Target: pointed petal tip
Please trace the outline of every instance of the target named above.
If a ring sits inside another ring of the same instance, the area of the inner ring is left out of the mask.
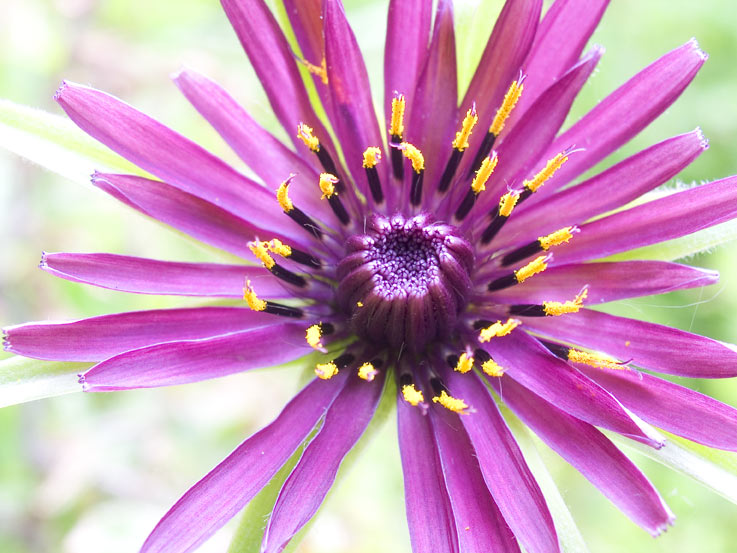
[[[704,133],[700,126],[693,131],[696,135],[699,140],[701,146],[703,150],[707,150],[709,147],[709,139],[705,137]]]
[[[693,51],[702,61],[702,63],[706,61],[710,55],[701,49],[697,39],[693,36],[686,44],[691,46]]]
[[[59,102],[61,101],[62,96],[68,87],[70,83],[70,82],[66,80],[62,80],[62,81],[60,85],[55,92],[53,96],[54,101]]]
[[[665,504],[663,506],[667,514],[667,518],[664,522],[657,526],[653,528],[647,530],[654,539],[660,536],[669,529],[669,527],[673,526],[676,519],[676,517]]]

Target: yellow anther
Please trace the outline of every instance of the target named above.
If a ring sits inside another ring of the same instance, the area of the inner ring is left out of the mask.
[[[320,147],[320,143],[318,138],[314,136],[312,128],[303,123],[299,123],[297,136],[300,138],[309,149],[315,152],[319,151]]]
[[[279,255],[283,257],[289,257],[292,253],[291,247],[285,244],[278,239],[272,239],[268,244],[269,250],[273,253]]]
[[[574,349],[570,349],[567,356],[569,361],[589,365],[598,368],[617,370],[630,370],[625,364],[620,363],[615,359],[596,353],[590,353]]]
[[[307,328],[306,335],[306,340],[309,345],[313,348],[319,350],[324,347],[321,341],[322,335],[322,330],[320,324],[314,324]]]
[[[368,381],[373,381],[378,372],[372,363],[367,362],[361,365],[358,370],[358,376],[362,379]]]
[[[315,369],[315,373],[320,379],[327,380],[338,374],[338,369],[337,365],[333,362],[326,363],[317,363]]]
[[[547,262],[550,256],[551,255],[543,255],[536,258],[521,268],[515,271],[515,276],[518,282],[521,283],[531,277],[544,271],[547,267]]]
[[[507,120],[518,101],[523,91],[524,86],[520,80],[513,81],[508,90],[501,105],[497,111],[494,119],[489,129],[489,133],[498,136],[503,129]]]
[[[267,306],[267,302],[258,298],[255,291],[251,285],[251,281],[247,279],[244,289],[244,300],[246,301],[249,308],[255,311],[264,311]]]
[[[321,173],[319,179],[319,185],[322,195],[321,199],[330,198],[335,194],[337,194],[335,190],[335,185],[339,179],[333,175],[329,173]]]
[[[402,393],[404,400],[413,406],[416,406],[424,401],[424,397],[421,391],[415,388],[414,384],[407,384],[402,387]]]
[[[523,186],[533,193],[537,191],[544,183],[552,177],[555,173],[569,158],[566,153],[559,153],[547,162],[546,166],[536,175],[530,180],[526,180],[523,182]]]
[[[499,207],[499,215],[506,217],[509,217],[517,203],[519,196],[519,192],[513,191],[503,195],[500,200]]]
[[[543,250],[547,250],[552,247],[568,242],[572,238],[575,227],[569,226],[558,230],[546,236],[539,237],[538,240]]]
[[[404,128],[403,122],[406,106],[406,101],[403,94],[399,94],[392,99],[392,109],[390,126],[389,131],[390,135],[401,138],[403,136]]]
[[[320,66],[311,63],[305,59],[300,58],[299,61],[311,74],[318,76],[321,80],[323,84],[328,85],[328,79],[326,65],[326,60],[327,59],[323,58]]]
[[[423,171],[425,167],[424,157],[419,149],[413,145],[407,142],[402,142],[400,146],[403,152],[404,156],[410,159],[413,169],[417,174]]]
[[[466,410],[469,406],[462,400],[449,395],[445,390],[442,390],[440,396],[433,397],[433,402],[439,403],[444,407],[453,412],[460,414],[467,414]]]
[[[373,168],[378,164],[381,159],[381,149],[377,147],[368,147],[363,153],[363,168]]]
[[[452,144],[453,148],[459,151],[463,151],[470,146],[468,140],[474,127],[478,121],[478,116],[475,110],[475,105],[474,108],[468,110],[466,115],[462,123],[462,126],[460,131],[456,133],[456,137]]]
[[[504,323],[498,321],[486,328],[480,331],[479,340],[482,343],[490,341],[493,337],[501,337],[509,335],[515,328],[521,324],[521,320],[510,318]]]
[[[360,308],[364,307],[364,306],[363,302],[359,301],[357,301],[356,306]]]
[[[498,163],[498,158],[496,154],[491,155],[493,156],[487,156],[483,161],[476,173],[471,185],[473,192],[477,195],[484,191],[486,183],[490,177]]]
[[[482,364],[482,368],[483,372],[489,376],[494,377],[501,377],[504,373],[504,369],[499,365],[491,358]]]
[[[248,243],[248,247],[254,255],[254,256],[258,258],[267,269],[271,269],[275,264],[274,258],[270,255],[268,247],[268,243],[256,240]]]
[[[468,356],[464,351],[460,356],[454,370],[463,374],[468,373],[473,367],[474,359],[472,356]]]
[[[295,208],[292,202],[288,195],[288,187],[291,183],[292,177],[281,183],[279,187],[276,192],[277,199],[280,206],[286,214]]]
[[[543,307],[546,315],[551,316],[557,316],[565,314],[578,312],[582,306],[584,300],[587,296],[587,289],[585,289],[577,295],[573,301],[559,302],[544,302]]]

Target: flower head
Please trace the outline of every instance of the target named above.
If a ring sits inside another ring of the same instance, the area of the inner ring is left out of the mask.
[[[566,131],[559,133],[571,105],[604,51],[597,47],[580,56],[607,3],[557,0],[540,23],[541,1],[506,3],[464,97],[457,96],[452,2],[440,0],[433,19],[429,2],[390,1],[385,68],[385,126],[377,122],[363,59],[339,1],[284,2],[302,54],[295,56],[263,0],[222,0],[223,6],[293,144],[286,146],[261,127],[218,85],[191,70],[178,73],[175,84],[263,182],[251,180],[188,140],[113,97],[81,85],[63,83],[55,99],[82,129],[157,178],[95,173],[93,184],[143,213],[246,260],[242,265],[175,263],[104,254],[45,253],[41,268],[63,278],[130,292],[233,298],[233,305],[117,314],[61,324],[31,324],[5,329],[5,349],[28,357],[96,362],[79,380],[91,392],[180,384],[290,361],[318,351],[314,378],[269,426],[252,436],[178,501],[149,536],[142,551],[191,551],[244,506],[314,433],[282,488],[264,532],[262,551],[280,552],[321,505],[342,460],[365,430],[389,381],[395,384],[408,519],[414,551],[518,551],[517,540],[530,553],[558,552],[556,532],[545,501],[496,404],[501,401],[640,526],[657,536],[674,518],[652,485],[597,427],[659,449],[665,440],[650,424],[715,448],[737,449],[735,410],[639,369],[689,377],[737,376],[737,353],[719,342],[659,325],[612,316],[589,308],[600,303],[714,283],[715,274],[675,263],[647,261],[605,262],[607,256],[684,235],[737,216],[737,180],[733,176],[626,209],[625,205],[677,174],[707,147],[699,130],[663,141],[582,182],[574,180],[637,133],[677,98],[707,58],[693,40],[672,51],[632,78]],[[330,125],[316,115],[300,74],[305,67],[326,112]]]

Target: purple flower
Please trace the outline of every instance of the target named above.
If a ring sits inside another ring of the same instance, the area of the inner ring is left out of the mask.
[[[302,56],[295,55],[263,0],[222,0],[223,6],[293,144],[285,146],[255,122],[221,87],[189,69],[175,76],[176,85],[264,184],[251,180],[185,138],[111,96],[80,85],[64,83],[55,98],[80,128],[159,180],[130,175],[94,174],[92,183],[137,210],[203,242],[260,265],[177,263],[106,254],[49,253],[42,256],[41,269],[66,279],[127,292],[244,299],[244,304],[112,314],[73,322],[20,325],[4,329],[6,350],[37,359],[96,362],[79,380],[89,392],[183,384],[298,359],[317,350],[316,376],[267,427],[252,436],[183,496],[163,518],[142,547],[144,552],[191,552],[248,503],[305,441],[307,446],[281,490],[265,530],[262,552],[279,552],[319,509],[342,461],[365,430],[386,387],[396,380],[399,435],[409,525],[413,551],[556,552],[559,541],[546,502],[496,404],[499,400],[641,527],[657,536],[674,517],[650,482],[597,427],[659,449],[665,441],[651,425],[711,447],[737,451],[737,410],[639,369],[686,377],[725,378],[737,375],[737,352],[722,343],[668,327],[609,315],[589,307],[606,302],[713,284],[717,274],[677,263],[650,261],[590,261],[682,236],[737,217],[737,178],[733,177],[681,191],[634,207],[619,209],[675,176],[708,147],[699,129],[661,142],[572,187],[576,179],[643,129],[679,96],[707,58],[693,40],[668,53],[629,80],[565,132],[558,133],[575,98],[602,55],[600,47],[581,53],[606,7],[606,0],[557,0],[540,22],[542,0],[507,0],[464,98],[458,98],[452,2],[440,0],[434,15],[427,0],[391,0],[386,41],[384,126],[377,120],[363,60],[339,0],[284,0]],[[317,116],[300,74],[300,64],[308,69],[328,120]]]

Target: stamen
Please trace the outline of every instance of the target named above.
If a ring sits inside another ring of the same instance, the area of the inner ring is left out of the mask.
[[[328,173],[321,173],[319,179],[319,187],[322,193],[321,199],[327,199],[334,213],[343,225],[347,225],[350,221],[349,215],[338,196],[338,192],[336,190],[336,184],[340,181],[335,175]]]
[[[438,396],[433,397],[433,403],[439,403],[447,409],[455,413],[463,415],[468,414],[467,410],[469,407],[464,400],[451,396],[443,389]]]
[[[322,268],[322,262],[313,256],[302,251],[285,244],[278,239],[273,239],[267,243],[270,251],[275,254],[283,257],[292,259],[294,262],[315,268]]]
[[[551,255],[542,255],[544,256],[539,256],[521,268],[514,272],[517,282],[521,283],[533,276],[542,272],[546,269],[551,258]]]
[[[410,201],[412,205],[416,206],[421,203],[425,163],[424,157],[419,149],[407,142],[402,142],[399,147],[405,157],[411,161],[414,172],[410,192]]]
[[[248,242],[248,246],[251,251],[262,263],[269,271],[277,277],[289,283],[299,287],[303,287],[307,285],[306,279],[300,275],[292,272],[277,264],[269,252],[270,247],[270,243],[259,241]],[[281,242],[277,241],[281,245],[280,249],[283,251],[284,246]]]
[[[318,76],[321,80],[323,84],[327,85],[329,81],[328,80],[326,65],[326,59],[324,56],[322,60],[320,66],[315,65],[303,58],[298,58],[298,61],[312,74]]]
[[[244,289],[244,300],[246,301],[249,308],[255,311],[265,311],[267,306],[267,302],[258,298],[256,293],[251,284],[251,280],[247,280]]]
[[[598,368],[614,370],[629,370],[629,367],[625,364],[605,355],[596,353],[580,351],[572,348],[568,350],[567,359],[572,362],[584,364]]]
[[[569,158],[570,153],[573,151],[573,146],[558,154],[548,161],[545,167],[531,179],[523,181],[523,185],[524,189],[521,195],[520,201],[524,200],[539,189],[545,182],[552,178],[555,173]]]
[[[375,368],[374,364],[370,362],[366,362],[361,365],[358,370],[358,376],[362,379],[369,382],[373,381],[379,371]]]
[[[295,176],[290,174],[290,177],[281,184],[276,192],[277,199],[284,212],[294,221],[311,234],[318,239],[322,239],[322,231],[316,223],[302,211],[294,205],[288,195],[288,188]]]
[[[517,203],[521,194],[517,191],[510,191],[501,197],[497,210],[487,228],[483,231],[481,239],[482,244],[488,244],[502,228],[511,214]]]
[[[337,366],[334,362],[330,362],[326,363],[320,363],[316,364],[315,373],[320,379],[327,380],[338,374],[339,370]]]
[[[403,120],[406,107],[406,101],[404,95],[397,93],[392,101],[392,111],[389,132],[392,143],[398,144],[402,141],[404,129]],[[391,158],[394,177],[398,180],[403,180],[404,175],[404,171],[401,152],[395,149],[391,149]]]
[[[513,330],[521,324],[521,320],[510,318],[504,323],[498,321],[485,328],[482,329],[479,336],[479,341],[483,343],[488,342],[495,337],[501,337],[509,335]]]
[[[298,126],[297,137],[300,138],[309,149],[317,153],[320,149],[320,143],[318,138],[314,136],[312,128],[303,123],[299,123]]]
[[[484,373],[492,377],[499,377],[503,376],[505,370],[492,359],[489,359],[483,363],[481,367]]]
[[[416,389],[414,384],[407,384],[402,387],[402,394],[405,401],[411,405],[415,407],[424,402],[424,397],[422,391]]]
[[[384,197],[378,172],[376,166],[381,159],[381,150],[377,147],[368,147],[363,154],[363,166],[365,169],[370,190],[375,203],[379,204],[383,202]]]
[[[558,230],[548,235],[540,237],[536,240],[525,245],[505,255],[502,259],[502,266],[510,265],[537,253],[541,251],[546,251],[555,246],[568,242],[579,230],[577,226],[569,226]]]
[[[344,368],[355,360],[355,356],[349,353],[345,353],[330,362],[316,364],[315,372],[318,377],[324,380],[327,380],[338,374],[339,370]]]
[[[470,146],[468,140],[474,127],[478,121],[478,116],[476,112],[475,102],[471,109],[468,110],[462,124],[461,130],[456,133],[456,137],[452,144],[453,148],[461,152]]]
[[[268,243],[257,240],[248,243],[248,247],[254,255],[267,269],[272,269],[275,264],[274,258],[270,255],[268,248]]]
[[[494,144],[496,139],[503,129],[507,120],[511,114],[521,95],[524,87],[523,83],[525,76],[521,74],[518,79],[512,82],[501,105],[498,109],[490,127],[469,170],[469,178],[475,168],[479,166],[483,158],[487,156],[491,150]]]
[[[520,98],[524,88],[523,82],[525,76],[521,76],[518,80],[513,81],[509,88],[501,105],[498,110],[492,123],[489,129],[489,133],[497,136],[500,134],[513,110]]]
[[[470,109],[469,109],[462,123],[461,129],[456,134],[456,138],[452,143],[453,151],[441,177],[438,189],[441,193],[446,192],[450,185],[456,172],[465,151],[469,146],[468,140],[474,127],[478,121],[478,116],[476,110],[475,101]]]
[[[313,349],[320,350],[324,349],[324,346],[321,341],[322,337],[322,330],[320,324],[314,324],[307,328],[306,335],[306,341]]]
[[[473,356],[468,356],[464,351],[458,358],[458,360],[454,367],[454,370],[463,374],[468,373],[473,368],[474,358]]]
[[[469,190],[456,211],[455,216],[456,220],[461,221],[466,217],[472,208],[479,194],[485,190],[487,182],[498,163],[498,157],[494,151],[491,156],[485,157],[472,182]]]
[[[533,304],[519,304],[510,306],[509,311],[511,315],[530,316],[559,316],[565,314],[578,312],[583,305],[583,301],[587,296],[588,291],[585,287],[572,301],[560,302],[545,302],[541,305]]]
[[[341,181],[340,175],[332,158],[325,148],[322,148],[319,140],[313,133],[313,129],[300,121],[298,128],[298,132],[297,136],[304,142],[306,146],[316,154],[325,172],[337,176]],[[342,188],[342,183],[338,189],[340,192]]]
[[[541,343],[555,355],[560,358],[571,362],[585,364],[597,368],[612,370],[632,370],[628,367],[626,362],[621,362],[617,360],[599,353],[587,352],[568,347],[561,344],[541,340]]]
[[[252,285],[250,280],[247,280],[244,287],[244,298],[249,308],[255,311],[262,311],[271,314],[294,318],[301,318],[305,315],[301,309],[269,301],[259,299]]]

